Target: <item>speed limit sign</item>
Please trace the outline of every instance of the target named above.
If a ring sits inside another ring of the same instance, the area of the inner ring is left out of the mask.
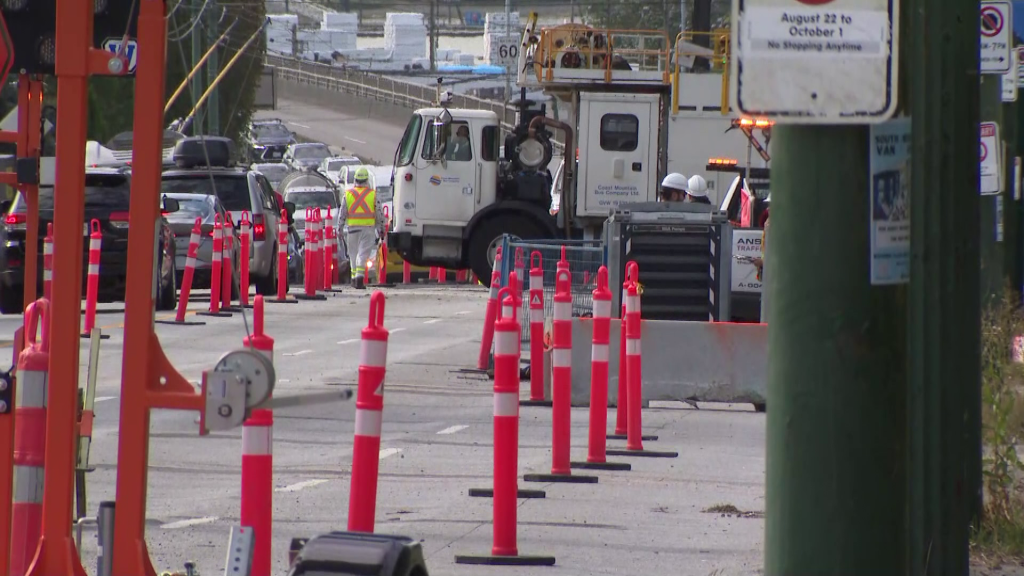
[[[495,35],[490,38],[488,55],[489,62],[494,65],[515,67],[520,54],[520,43],[521,39],[517,36],[511,35]]]

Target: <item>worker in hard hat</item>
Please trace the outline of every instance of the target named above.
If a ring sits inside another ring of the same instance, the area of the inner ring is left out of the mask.
[[[376,201],[376,191],[369,186],[370,173],[366,167],[360,167],[355,171],[354,186],[345,191],[344,200],[340,205],[338,215],[339,225],[344,224],[349,261],[352,286],[358,289],[364,289],[366,281],[366,267],[369,260],[374,256],[378,241],[379,213]]]
[[[706,181],[701,175],[694,175],[688,180],[685,201],[694,203],[711,204],[707,196],[708,192],[708,186]]]
[[[677,173],[670,173],[662,180],[660,196],[662,202],[680,202],[685,200],[686,194],[688,187],[688,180],[684,175]]]

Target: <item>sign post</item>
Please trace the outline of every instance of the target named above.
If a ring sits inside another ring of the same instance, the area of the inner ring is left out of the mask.
[[[1020,51],[1016,49],[1010,51],[1011,59],[1010,71],[1002,75],[1002,102],[1017,102],[1019,81],[1019,57]]]
[[[732,41],[734,53],[730,68],[731,105],[742,114],[774,118],[781,122],[804,124],[865,124],[882,122],[891,117],[897,107],[899,0],[733,0]]]
[[[982,2],[980,13],[980,73],[985,74],[1004,74],[1009,72],[1011,67],[1011,42],[1012,4],[1006,0],[996,2]]]
[[[1002,178],[1001,161],[1001,142],[999,138],[999,129],[997,124],[993,122],[984,122],[980,124],[981,137],[980,142],[980,194],[985,195],[992,195],[999,194],[1002,188],[1001,183]]]

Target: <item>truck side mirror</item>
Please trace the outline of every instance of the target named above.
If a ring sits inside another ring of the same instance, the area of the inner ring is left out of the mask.
[[[176,212],[180,210],[180,202],[176,199],[165,196],[163,198],[163,206],[162,210],[164,214],[172,213]]]
[[[293,216],[296,209],[296,205],[292,202],[290,202],[286,201],[285,203],[284,201],[284,208],[289,216]]]
[[[433,134],[433,150],[432,159],[436,160],[441,159],[444,157],[446,142],[445,136],[448,128],[448,124],[438,118],[433,124],[434,131]]]

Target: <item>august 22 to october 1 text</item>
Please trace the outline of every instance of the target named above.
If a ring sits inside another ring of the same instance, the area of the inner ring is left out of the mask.
[[[805,56],[811,54],[876,57],[884,54],[886,49],[889,20],[887,11],[838,10],[818,9],[793,9],[762,7],[750,7],[745,10],[745,33],[749,47],[765,57],[795,55]]]

